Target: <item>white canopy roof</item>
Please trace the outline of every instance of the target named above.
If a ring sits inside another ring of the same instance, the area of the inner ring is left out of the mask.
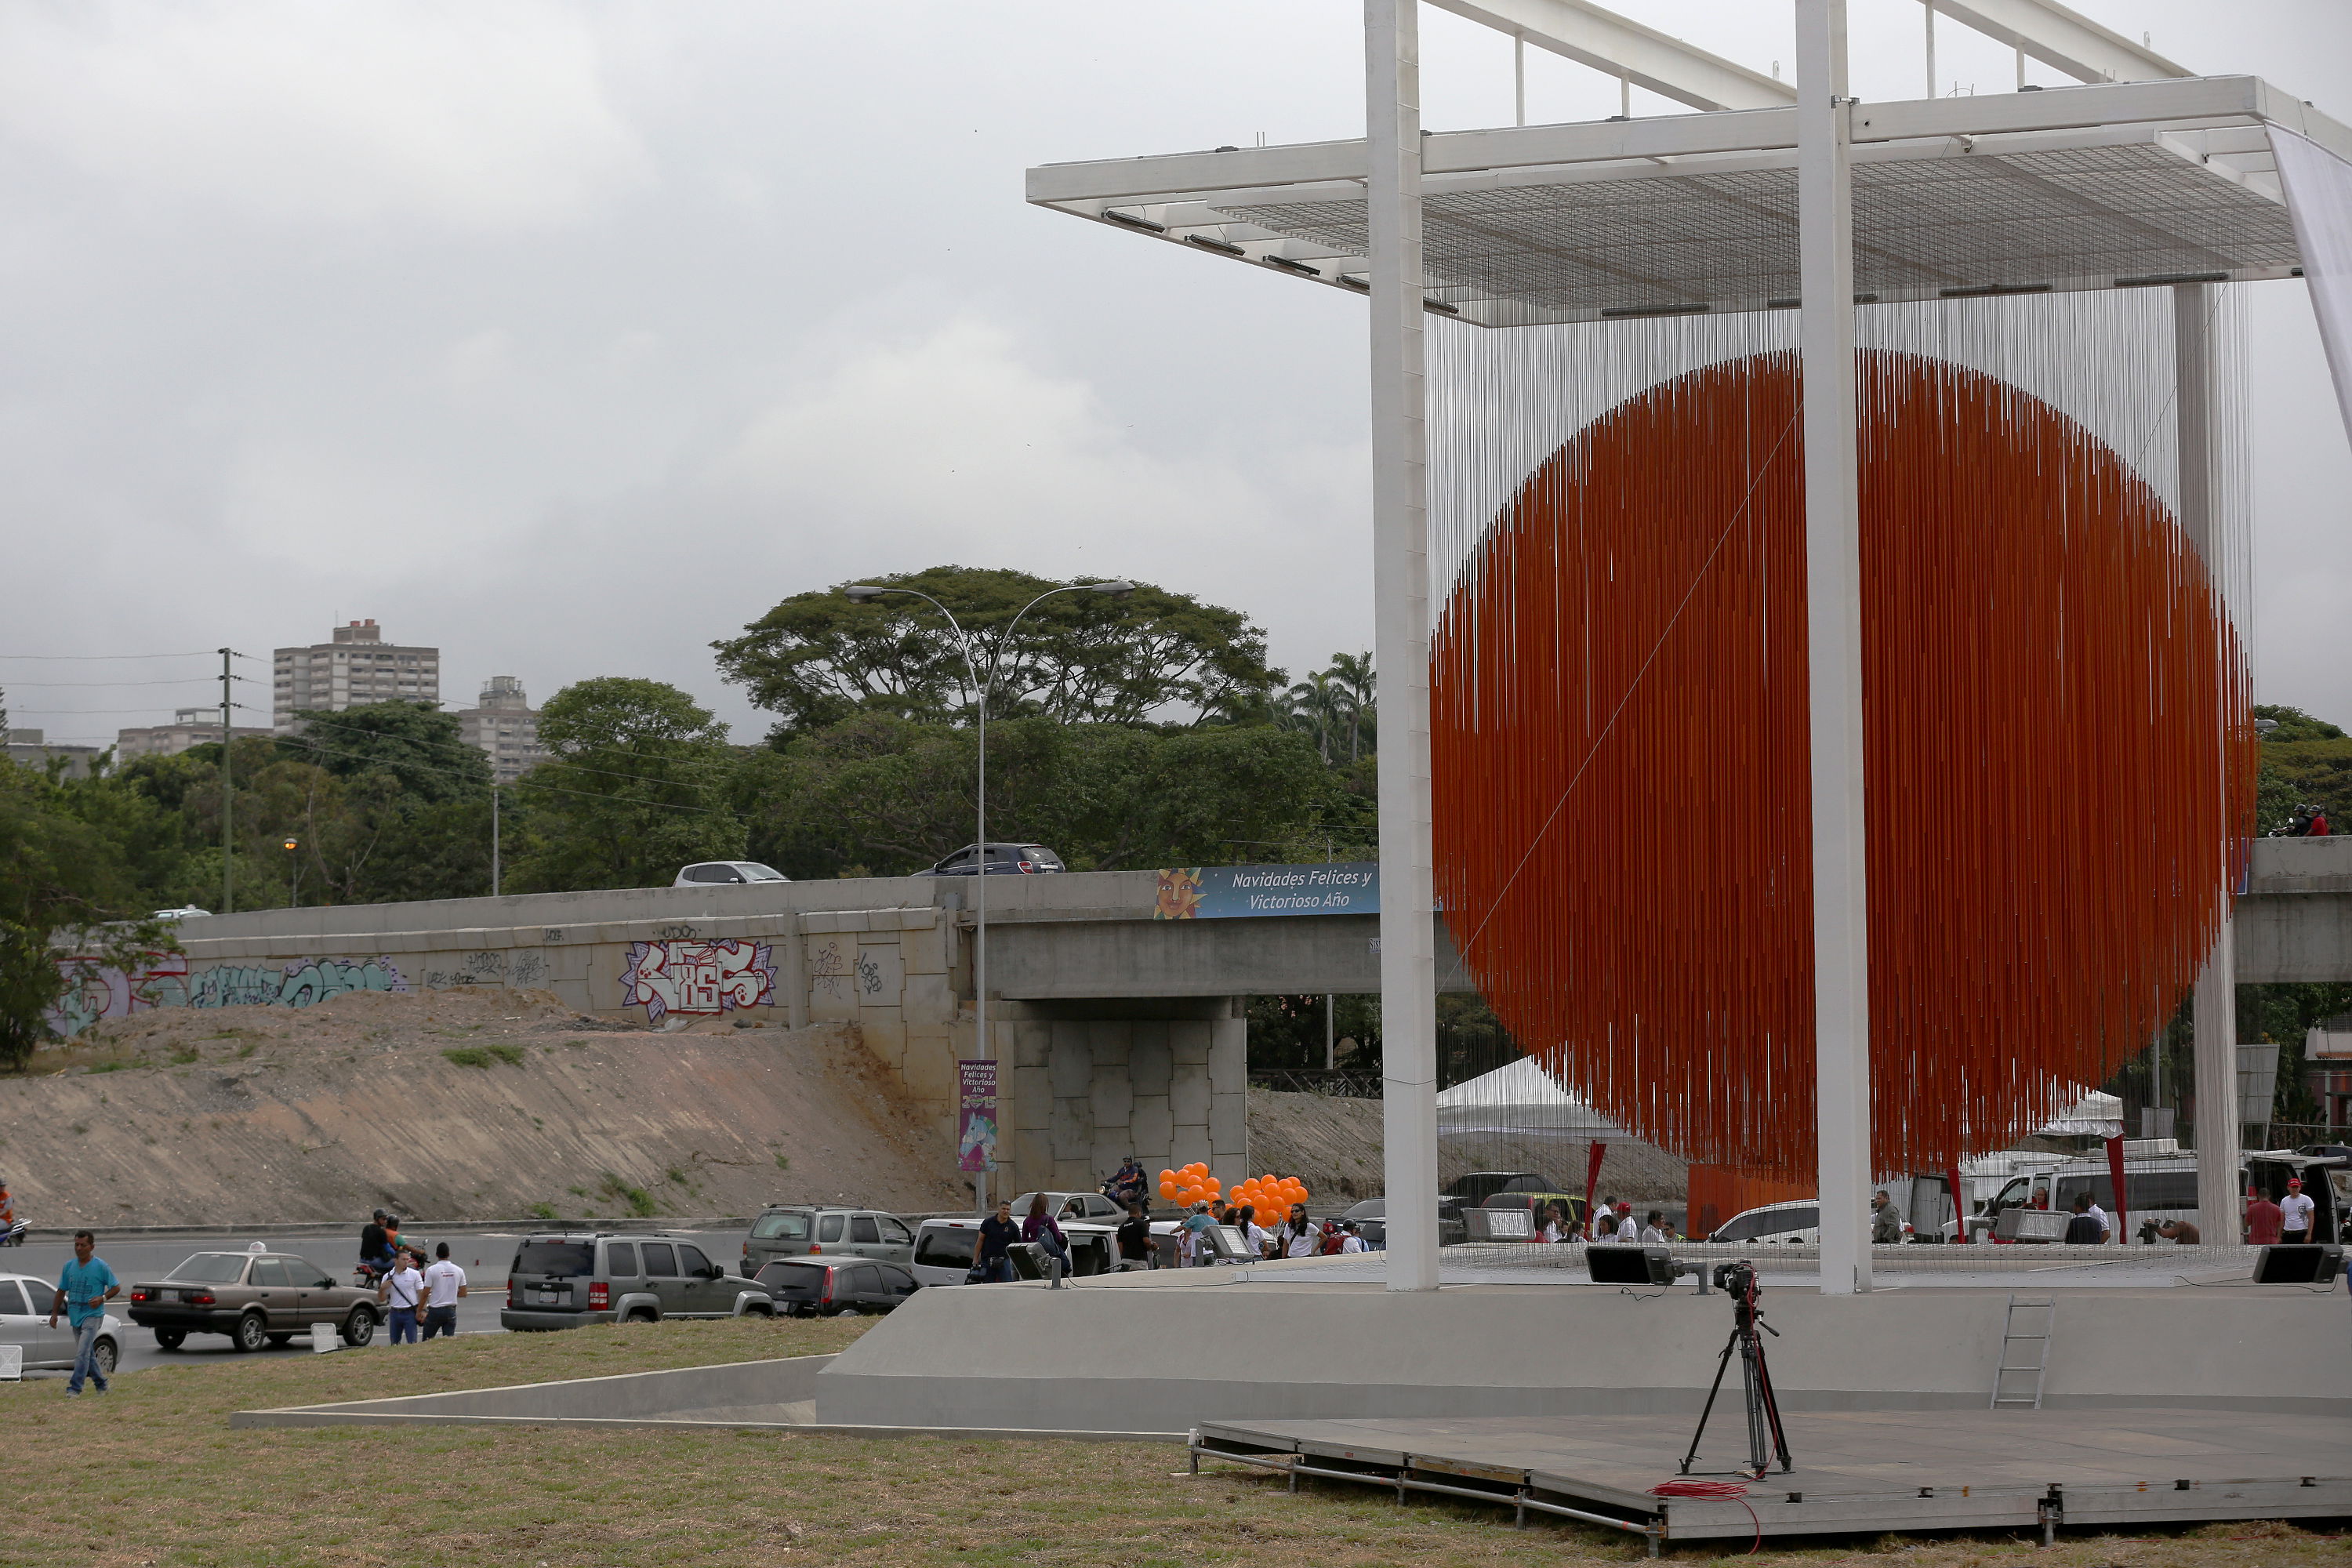
[[[1561,1135],[1591,1141],[1626,1140],[1633,1135],[1598,1114],[1590,1105],[1569,1091],[1533,1058],[1522,1058],[1493,1071],[1456,1085],[1436,1096],[1440,1136],[1507,1133]]]

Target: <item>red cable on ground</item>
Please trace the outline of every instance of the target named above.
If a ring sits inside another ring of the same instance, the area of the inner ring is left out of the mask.
[[[1667,1498],[1681,1498],[1708,1500],[1738,1500],[1749,1513],[1756,1533],[1749,1551],[1751,1555],[1761,1547],[1760,1520],[1747,1500],[1747,1485],[1738,1481],[1680,1479],[1661,1483],[1649,1489],[1651,1495]]]

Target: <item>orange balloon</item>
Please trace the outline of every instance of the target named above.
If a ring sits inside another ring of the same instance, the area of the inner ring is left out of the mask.
[[[1159,1184],[1158,1189],[1161,1197],[1166,1200],[1174,1200],[1180,1191],[1172,1180],[1163,1180]]]

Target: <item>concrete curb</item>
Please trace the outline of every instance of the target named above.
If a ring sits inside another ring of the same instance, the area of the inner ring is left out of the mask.
[[[1046,1440],[1102,1443],[1150,1443],[1182,1445],[1190,1441],[1187,1432],[1151,1432],[737,1421],[682,1420],[650,1417],[579,1417],[517,1415],[372,1414],[305,1407],[233,1412],[227,1425],[236,1429],[278,1427],[499,1426],[533,1427],[583,1427],[772,1431],[786,1434],[878,1438],[929,1437],[965,1440]]]

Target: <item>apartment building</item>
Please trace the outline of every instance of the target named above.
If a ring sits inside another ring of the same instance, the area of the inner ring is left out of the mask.
[[[197,745],[217,743],[220,738],[220,715],[217,706],[177,709],[174,720],[168,724],[119,730],[116,752],[118,763],[142,756],[166,756],[179,754]],[[269,738],[275,731],[269,728],[236,726],[230,731],[234,738]]]
[[[539,715],[530,705],[520,680],[513,676],[493,676],[481,690],[476,707],[458,710],[463,740],[481,749],[490,759],[495,777],[499,784],[511,783],[545,758],[536,732]]]
[[[394,700],[415,701],[438,708],[438,648],[386,644],[375,621],[368,618],[333,628],[331,643],[275,649],[273,678],[273,723],[277,733],[291,733],[302,713],[341,711],[354,706]]]

